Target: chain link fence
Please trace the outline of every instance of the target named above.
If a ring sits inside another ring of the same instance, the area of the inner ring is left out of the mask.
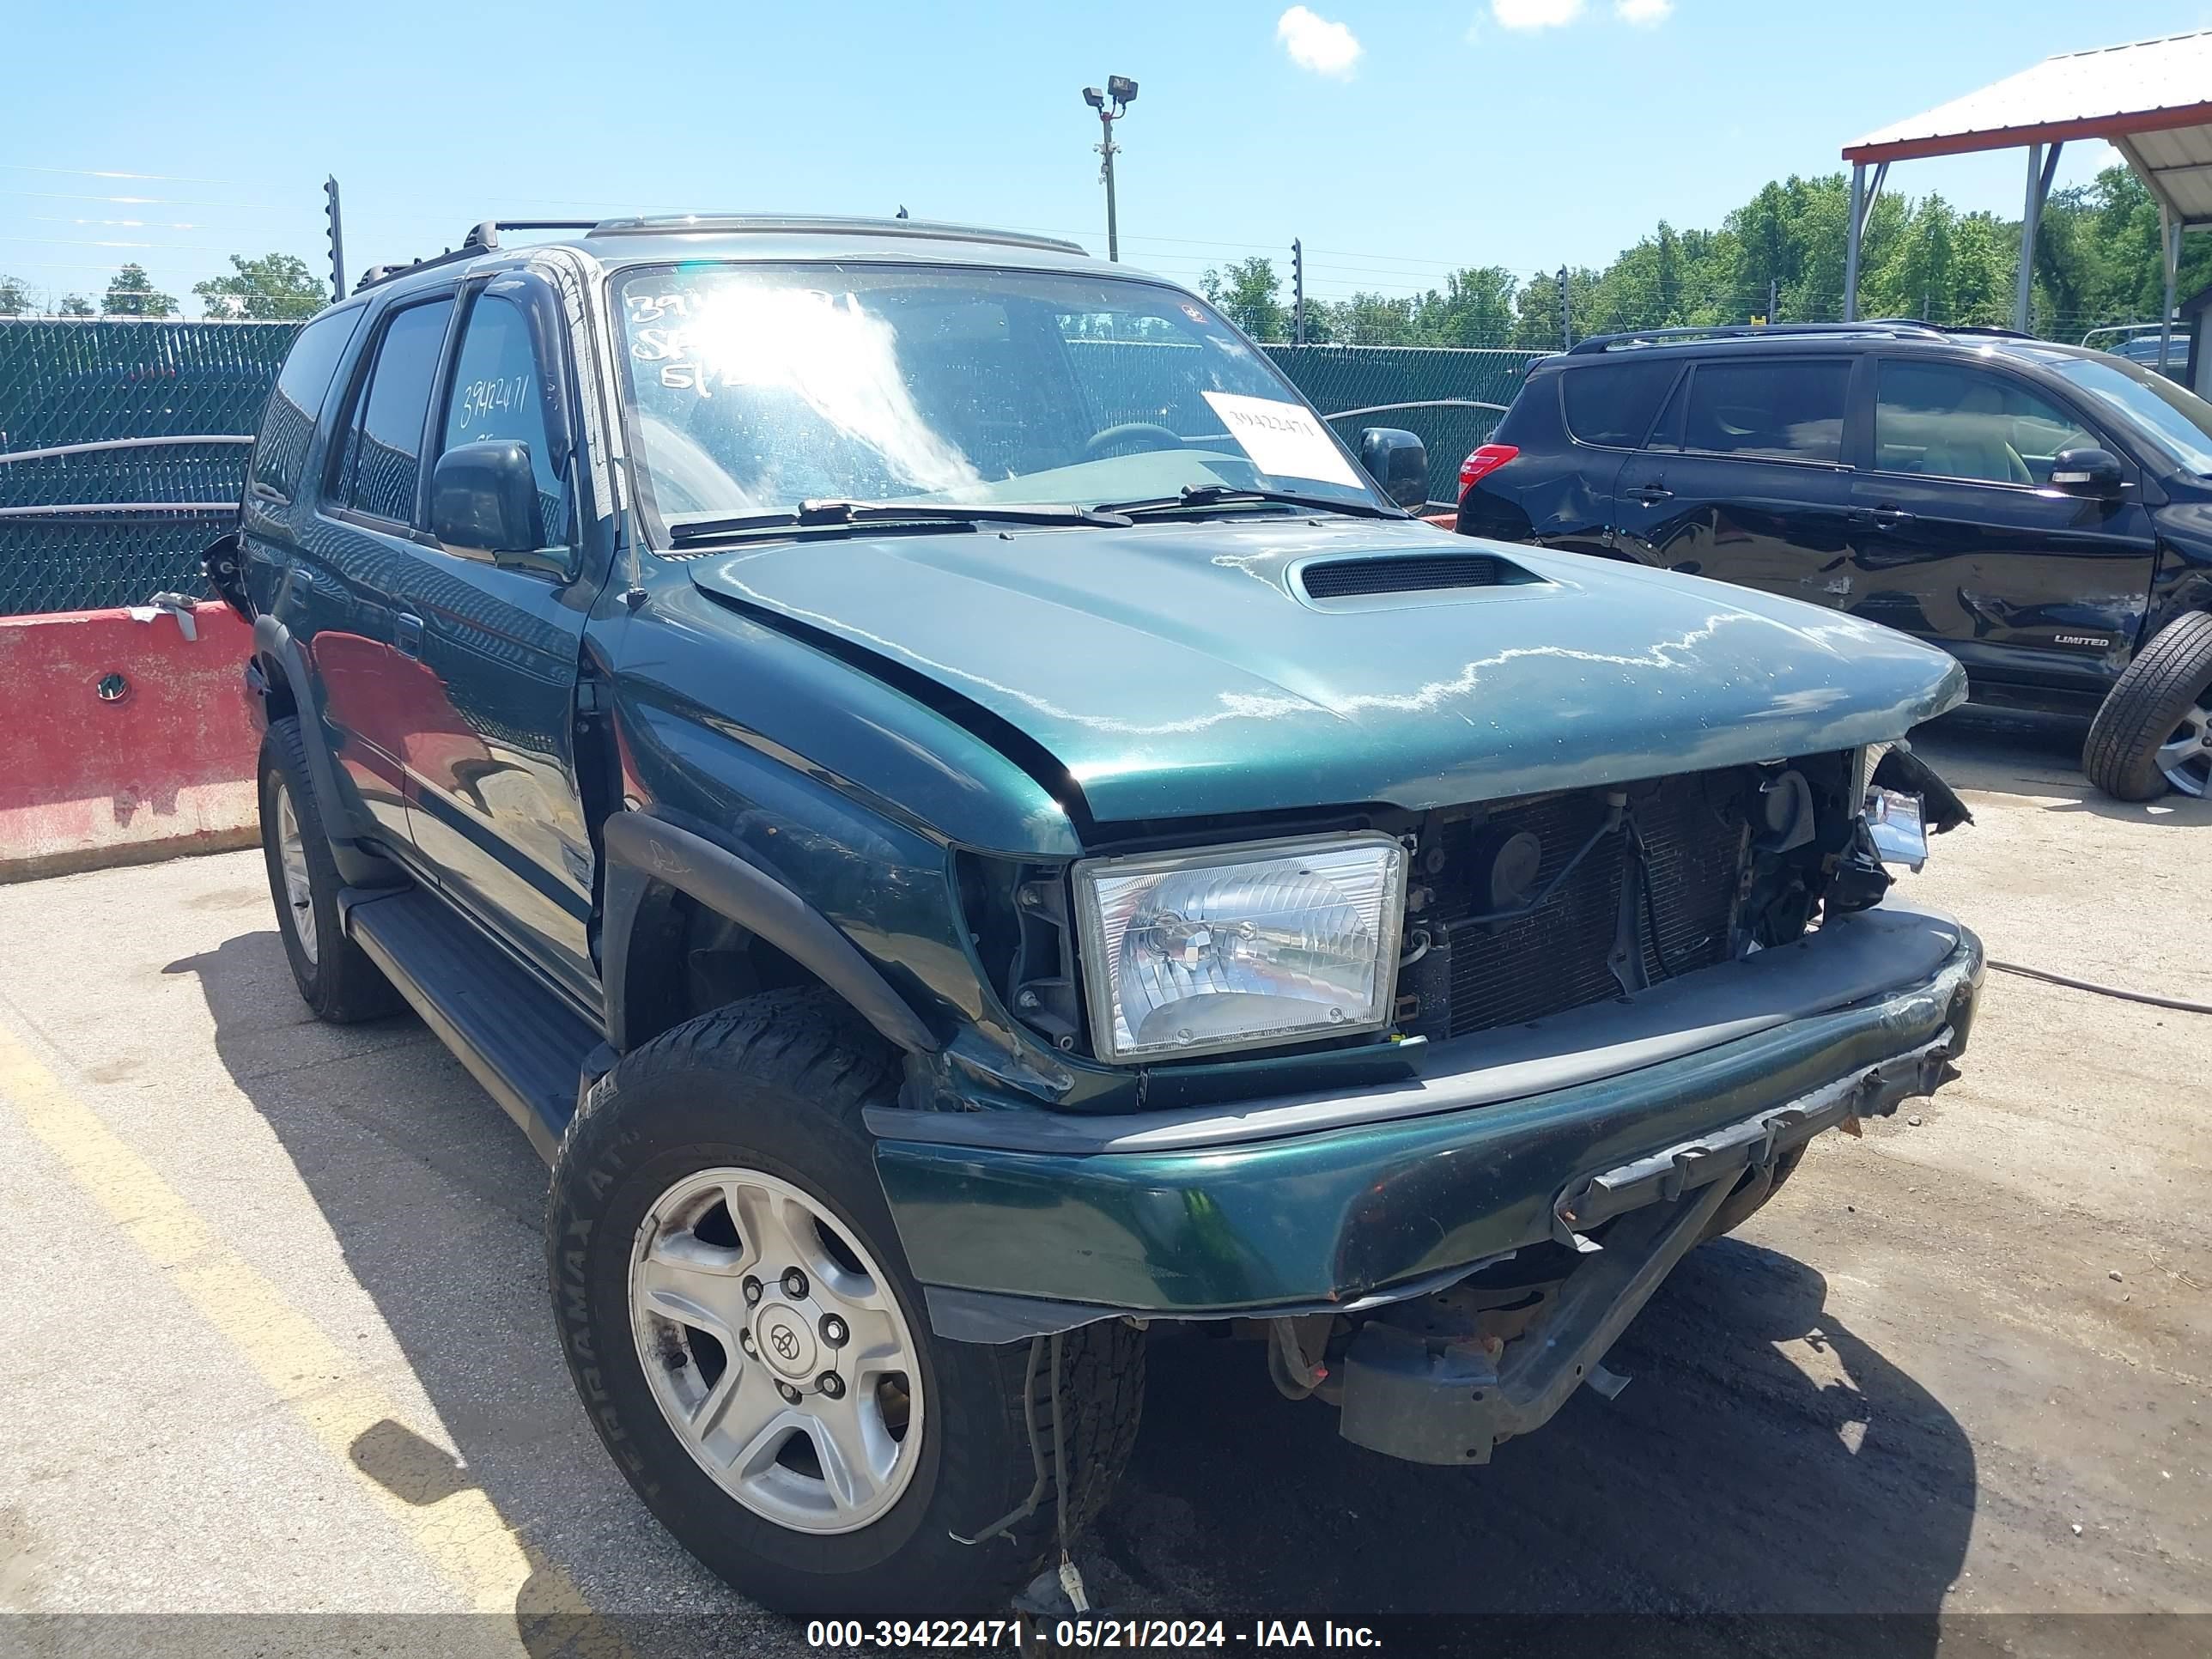
[[[204,595],[199,554],[235,513],[247,446],[296,325],[0,319],[0,616],[141,604],[161,591]],[[1459,461],[1486,436],[1536,354],[1512,350],[1273,345],[1266,350],[1348,440],[1364,425],[1397,426],[1417,433],[1429,449],[1431,501],[1453,502]]]
[[[1456,506],[1458,467],[1468,452],[1484,442],[1517,392],[1529,364],[1545,354],[1516,349],[1280,344],[1264,347],[1272,360],[1351,442],[1365,426],[1394,427],[1414,432],[1426,447],[1429,466],[1428,500],[1439,507]]]
[[[114,320],[0,319],[0,616],[143,604],[156,592],[206,593],[199,553],[235,514],[249,435],[298,325]]]

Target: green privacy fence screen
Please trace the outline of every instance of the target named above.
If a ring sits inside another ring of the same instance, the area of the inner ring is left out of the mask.
[[[140,604],[159,591],[205,594],[198,554],[227,521],[240,495],[246,447],[196,440],[252,434],[296,324],[0,319],[0,616]],[[1335,422],[1348,439],[1366,424],[1412,429],[1429,447],[1431,500],[1451,501],[1459,460],[1489,433],[1497,412],[1454,404],[1510,403],[1532,354],[1505,350],[1268,345],[1269,356],[1324,413],[1406,404]]]
[[[0,616],[141,604],[157,592],[206,592],[198,556],[239,501],[246,447],[193,440],[251,434],[297,325],[113,320],[0,320]],[[86,448],[133,440],[126,447]]]
[[[1389,426],[1412,431],[1422,439],[1428,451],[1431,501],[1455,503],[1458,465],[1470,450],[1486,441],[1499,416],[1498,410],[1453,406],[1464,402],[1510,405],[1530,363],[1544,354],[1506,349],[1321,345],[1271,345],[1266,349],[1277,365],[1325,415],[1344,410],[1377,410],[1371,414],[1349,416],[1334,422],[1340,434],[1353,441],[1363,426]],[[1425,404],[1428,407],[1395,408],[1390,405]]]

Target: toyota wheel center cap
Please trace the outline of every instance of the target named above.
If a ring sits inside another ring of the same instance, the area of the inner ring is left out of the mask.
[[[756,1342],[758,1352],[776,1370],[792,1379],[810,1378],[816,1370],[814,1339],[803,1322],[792,1310],[781,1307],[772,1307],[763,1311],[756,1322]]]

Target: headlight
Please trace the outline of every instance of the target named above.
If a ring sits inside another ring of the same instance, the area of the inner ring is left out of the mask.
[[[1195,1056],[1229,1049],[1380,1029],[1391,1016],[1406,884],[1406,849],[1387,836],[1361,833],[1242,845],[1193,854],[1146,854],[1082,861],[1074,866],[1076,907],[1092,1032],[1101,1057],[1112,1060]]]
[[[1863,816],[1877,853],[1884,863],[1904,865],[1917,874],[1929,857],[1923,797],[1875,786],[1867,792]]]

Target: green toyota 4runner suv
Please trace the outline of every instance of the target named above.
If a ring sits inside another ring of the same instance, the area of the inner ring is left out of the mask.
[[[1748,1216],[1796,1166],[1809,1137],[1933,1091],[1966,1043],[1983,969],[1977,940],[1950,918],[1888,898],[1885,855],[1914,859],[1963,809],[1898,739],[1964,693],[1948,656],[1852,617],[1697,579],[1443,535],[1407,513],[1426,492],[1419,441],[1384,428],[1343,443],[1253,343],[1193,294],[1048,240],[914,222],[696,217],[607,222],[519,248],[482,225],[455,254],[369,275],[301,332],[266,409],[236,530],[210,550],[211,578],[252,623],[264,846],[283,945],[307,1002],[337,1022],[415,1007],[552,1164],[545,1252],[558,1334],[589,1418],[645,1504],[696,1555],[748,1595],[794,1613],[987,1611],[1062,1552],[1104,1500],[1136,1433],[1148,1329],[1205,1321],[1254,1341],[1224,1346],[1373,1449],[1429,1464],[1476,1464],[1553,1416],[1686,1250]]]

